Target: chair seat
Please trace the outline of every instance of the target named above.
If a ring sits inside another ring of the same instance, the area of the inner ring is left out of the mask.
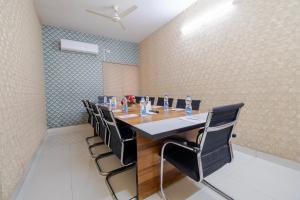
[[[165,149],[164,156],[166,160],[188,176],[197,182],[200,181],[199,169],[197,159],[197,153],[183,148],[179,146],[172,144],[168,144]],[[187,145],[192,147],[197,145],[194,143],[186,141]]]

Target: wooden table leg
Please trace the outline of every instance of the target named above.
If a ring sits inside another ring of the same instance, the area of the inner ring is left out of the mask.
[[[137,134],[137,191],[138,199],[141,200],[147,197],[160,190],[160,158],[159,153],[163,144],[163,140],[153,140],[146,138],[140,134]],[[164,168],[164,187],[184,177],[185,176],[181,173],[174,167],[170,164],[166,162]]]

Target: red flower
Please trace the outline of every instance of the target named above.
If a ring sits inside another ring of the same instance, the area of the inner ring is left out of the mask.
[[[127,95],[126,97],[128,105],[129,104],[135,104],[136,102],[135,96],[131,95]],[[124,101],[122,98],[121,103],[123,106]]]

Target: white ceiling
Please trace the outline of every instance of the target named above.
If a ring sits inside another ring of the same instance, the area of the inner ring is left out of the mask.
[[[37,11],[42,24],[58,26],[84,32],[128,41],[139,42],[171,20],[197,0],[35,0]],[[125,10],[133,5],[137,5],[139,8],[122,20],[127,29],[124,32],[119,25],[110,21],[109,20],[86,12],[85,9],[91,9],[112,15],[112,10],[102,8],[113,5],[118,5],[121,13],[124,9]]]

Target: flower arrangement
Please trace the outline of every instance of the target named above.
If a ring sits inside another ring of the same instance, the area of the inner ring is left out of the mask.
[[[126,97],[128,106],[130,106],[136,103],[136,101],[135,96],[131,95],[127,95]],[[121,103],[122,106],[124,102],[124,101],[122,98]]]

